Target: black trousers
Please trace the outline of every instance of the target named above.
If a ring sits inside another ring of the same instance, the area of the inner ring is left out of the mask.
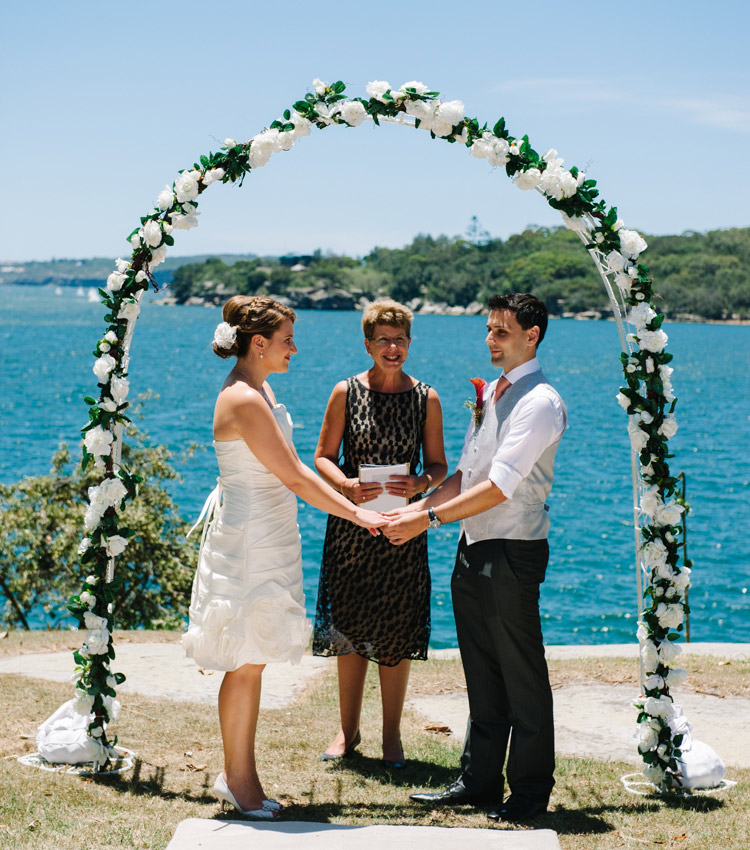
[[[502,801],[504,789],[503,766],[508,752],[506,773],[510,792],[547,803],[554,783],[554,736],[552,696],[544,651],[539,611],[539,585],[544,580],[549,550],[547,540],[532,541],[500,539],[487,540],[468,545],[461,536],[451,583],[453,605],[460,651],[466,678],[470,713],[461,761],[461,782],[474,794]]]

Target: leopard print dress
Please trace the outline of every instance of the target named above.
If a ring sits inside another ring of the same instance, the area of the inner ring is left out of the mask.
[[[427,553],[427,534],[423,533],[401,546],[393,546],[384,535],[372,536],[368,530],[331,515],[328,520],[319,583],[313,645],[313,654],[323,656],[335,656],[355,653],[386,666],[394,666],[404,659],[426,659],[430,632],[430,578]],[[347,380],[346,414],[341,469],[348,478],[356,478],[360,463],[390,464],[408,462],[412,474],[419,470],[429,387],[421,382],[410,390],[399,393],[383,393],[366,388],[355,376]]]

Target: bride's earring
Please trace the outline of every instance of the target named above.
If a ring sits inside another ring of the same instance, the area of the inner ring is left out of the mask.
[[[263,359],[263,352],[261,348],[260,355],[260,359]]]

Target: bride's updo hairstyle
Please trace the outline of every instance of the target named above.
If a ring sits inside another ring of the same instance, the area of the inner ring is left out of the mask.
[[[294,310],[267,296],[255,296],[235,295],[225,303],[222,312],[223,320],[237,330],[235,342],[229,347],[224,349],[213,342],[213,350],[220,358],[244,357],[248,352],[252,336],[258,334],[269,339],[287,318],[293,322],[297,319]]]

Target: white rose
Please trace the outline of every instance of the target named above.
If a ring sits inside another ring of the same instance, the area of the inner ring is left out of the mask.
[[[107,627],[107,619],[100,617],[87,610],[84,614],[84,621],[86,629],[93,630],[102,629]]]
[[[665,399],[669,402],[673,401],[675,397],[673,388],[671,382],[671,376],[673,372],[673,368],[667,365],[659,365],[659,374],[663,387],[663,392]]]
[[[656,539],[641,546],[641,551],[643,554],[644,560],[648,565],[652,569],[666,563],[668,552],[664,544],[660,539]]]
[[[411,82],[406,82],[400,87],[399,92],[406,94],[406,89],[414,89],[417,94],[423,94],[428,91],[428,87],[422,83],[417,81],[409,81]]]
[[[657,607],[655,613],[660,625],[666,629],[675,629],[684,621],[684,611],[682,605],[676,604],[660,603]]]
[[[672,414],[667,414],[664,418],[663,422],[658,431],[659,434],[663,436],[668,440],[672,438],[677,433],[678,427],[676,417]]]
[[[559,168],[548,166],[543,173],[539,185],[542,190],[547,196],[552,197],[558,200],[562,200],[563,194],[561,182],[564,174],[563,170]]]
[[[142,243],[143,229],[141,228],[130,237],[130,242],[133,248],[137,250],[141,247]]]
[[[615,283],[624,295],[629,295],[632,287],[632,279],[629,275],[622,272],[617,272],[614,277]]]
[[[640,418],[638,422],[639,425],[645,424],[647,425],[653,423],[653,416],[649,412],[644,410],[640,412]]]
[[[107,506],[100,503],[91,503],[87,508],[84,518],[84,527],[88,532],[95,530],[102,518]]]
[[[435,116],[435,104],[430,102],[420,101],[415,101],[407,100],[405,106],[407,114],[420,121],[420,128],[430,130]]]
[[[499,138],[493,138],[492,145],[491,144],[492,149],[489,156],[489,162],[493,167],[504,166],[509,160],[509,144],[505,139]]]
[[[563,198],[568,198],[573,196],[576,194],[579,183],[578,178],[573,176],[569,171],[564,171],[560,179],[560,186]]]
[[[99,407],[106,412],[112,413],[117,410],[117,404],[111,399],[107,399],[102,398],[98,402]]]
[[[89,548],[91,544],[91,538],[87,536],[82,539],[82,540],[78,548],[78,554],[83,555]]]
[[[171,224],[177,229],[188,230],[194,227],[198,226],[197,216],[201,213],[194,213],[189,215],[185,215],[179,212],[175,212],[170,215]]]
[[[194,170],[192,171],[183,171],[176,180],[174,185],[175,193],[178,202],[193,201],[198,197],[199,191],[199,186],[200,172]]]
[[[295,140],[305,136],[310,135],[312,123],[306,118],[295,111],[292,111],[290,122],[294,125],[294,129],[290,133]]]
[[[646,372],[649,374],[653,373],[655,369],[654,359],[648,356],[645,361]]]
[[[683,684],[687,679],[689,675],[688,671],[682,668],[673,668],[668,671],[667,677],[670,688],[673,687],[677,687]]]
[[[357,101],[345,101],[340,108],[340,115],[350,126],[355,127],[360,125],[367,116],[366,110],[361,102]]]
[[[621,250],[623,255],[632,259],[636,259],[647,248],[647,244],[637,231],[625,229],[620,229],[618,233],[620,242]]]
[[[88,715],[92,713],[93,709],[94,696],[88,694],[83,690],[77,687],[76,690],[73,706],[74,710],[79,714]]]
[[[641,658],[646,672],[649,673],[654,671],[659,665],[659,654],[653,642],[649,640],[646,640],[641,648]]]
[[[105,479],[99,486],[100,497],[105,500],[110,505],[115,505],[121,502],[127,494],[127,489],[122,481],[119,477]]]
[[[266,130],[252,138],[249,153],[249,161],[251,168],[257,168],[261,167],[267,163],[274,152],[282,147],[278,143],[278,131],[272,130]],[[317,109],[319,110],[325,106],[322,104],[318,104]]]
[[[664,780],[665,774],[663,769],[654,765],[645,765],[643,769],[643,774],[647,780],[657,787],[661,787]]]
[[[648,629],[643,621],[639,621],[637,627],[636,636],[639,642],[642,643],[646,641],[648,637]]]
[[[630,399],[625,395],[621,392],[618,392],[616,399],[623,409],[627,411],[630,405]]]
[[[237,145],[237,142],[233,139],[229,137],[227,137],[224,141],[224,145],[227,150],[231,150],[233,148]]]
[[[641,753],[647,752],[653,749],[657,746],[659,738],[658,733],[645,723],[641,723],[639,731],[640,737],[638,748]]]
[[[542,176],[541,172],[536,168],[531,168],[517,175],[513,179],[513,183],[523,190],[530,190],[535,188],[538,186]]]
[[[665,684],[664,679],[660,676],[656,674],[652,674],[647,676],[645,680],[645,690],[662,690]]]
[[[100,352],[105,353],[109,352],[111,348],[111,345],[107,342],[101,341],[99,344],[99,348]]]
[[[644,490],[641,496],[641,501],[640,505],[642,513],[649,517],[653,517],[657,511],[663,504],[659,490],[658,485],[653,485]]]
[[[323,82],[319,78],[315,78],[312,84],[317,95],[322,96],[324,95],[327,87],[327,83]]]
[[[237,328],[226,322],[221,322],[215,330],[213,340],[214,344],[223,349],[230,349],[235,343],[237,332]]]
[[[667,335],[663,330],[659,329],[655,331],[650,331],[642,330],[638,332],[638,344],[641,349],[657,353],[661,352],[666,346],[668,339]]]
[[[653,569],[655,577],[661,579],[671,581],[675,578],[675,572],[671,565],[665,562],[656,564]]]
[[[110,354],[103,354],[94,362],[93,371],[100,383],[106,383],[108,377],[114,369],[116,365],[115,359]]]
[[[84,443],[89,454],[96,456],[108,456],[111,451],[111,445],[113,440],[113,436],[112,432],[103,428],[99,424],[85,433],[84,438]]]
[[[99,579],[98,577],[92,574],[88,576],[87,576],[85,580],[85,583],[91,586],[95,586],[98,583]]]
[[[110,330],[104,335],[103,339],[108,343],[113,344],[117,342],[118,338],[116,333],[114,330]]]
[[[81,603],[88,606],[89,609],[93,608],[96,602],[95,596],[88,591],[83,591],[79,597]]]
[[[660,660],[665,666],[670,667],[673,661],[681,654],[682,650],[681,646],[672,641],[666,640],[661,643],[658,651]]]
[[[628,422],[628,431],[632,448],[636,453],[640,453],[646,446],[648,442],[649,435],[640,428],[636,423],[632,417]]]
[[[152,249],[152,254],[150,262],[150,267],[153,268],[163,263],[166,258],[167,252],[167,248],[166,244],[163,244],[156,248]]]
[[[470,154],[476,158],[486,158],[489,156],[492,149],[491,143],[483,137],[482,138],[476,139],[469,148]],[[485,136],[489,134],[484,134]]]
[[[88,652],[92,655],[102,655],[108,652],[110,633],[105,627],[101,629],[95,629],[87,632],[84,644]]]
[[[681,594],[690,586],[690,577],[691,569],[687,567],[682,567],[679,574],[674,577],[673,581],[675,589]]]
[[[129,383],[128,379],[119,377],[113,377],[110,383],[110,392],[114,401],[118,406],[124,403],[127,397],[129,390]]]
[[[154,248],[159,246],[163,240],[163,234],[159,223],[151,218],[144,226],[144,238],[148,246]]]
[[[140,310],[140,304],[132,298],[122,303],[118,314],[118,319],[122,320],[133,321],[138,317]]]
[[[624,270],[627,262],[623,255],[616,251],[612,250],[605,257],[609,270],[616,273]]]
[[[671,526],[678,525],[681,520],[681,516],[684,510],[682,506],[672,502],[660,505],[657,509],[654,515],[654,525]]]
[[[656,313],[648,304],[645,303],[632,307],[627,316],[626,320],[639,330],[644,329],[646,325],[656,317]]]
[[[174,200],[174,193],[172,188],[167,184],[157,197],[157,206],[163,211],[171,207]]]
[[[366,87],[366,91],[369,97],[378,100],[382,102],[386,102],[384,96],[391,88],[390,84],[385,81],[370,81]]]
[[[209,170],[205,173],[203,178],[203,182],[206,186],[210,185],[214,182],[222,180],[225,175],[225,170],[221,168],[215,168]]]
[[[441,122],[446,122],[452,127],[456,126],[464,120],[465,114],[465,108],[463,102],[459,100],[455,100],[439,104],[437,110],[437,120]]]
[[[649,697],[644,701],[643,711],[653,717],[670,717],[674,712],[673,701],[667,697]]]
[[[124,551],[128,544],[128,540],[120,535],[114,535],[108,538],[103,538],[103,545],[105,548],[109,557],[115,557],[119,555]]]
[[[516,156],[519,155],[522,142],[522,140],[516,140],[511,141],[509,150],[511,154]]]
[[[136,274],[135,279],[137,283],[141,283],[145,280],[147,279],[147,275],[145,271],[141,270],[139,270]]]

